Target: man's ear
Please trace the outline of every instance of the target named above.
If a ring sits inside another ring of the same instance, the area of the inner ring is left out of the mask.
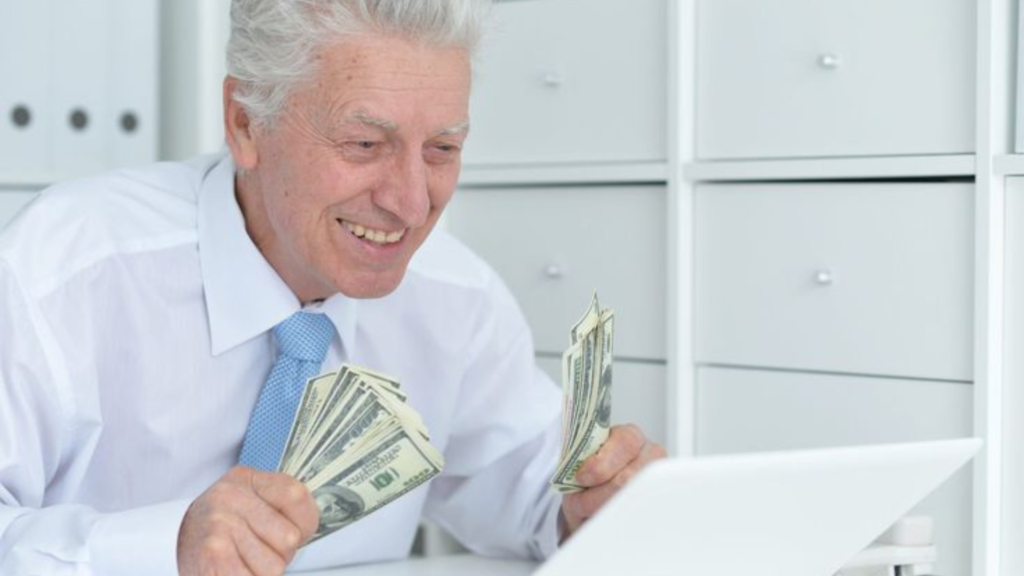
[[[226,141],[238,169],[251,170],[258,164],[258,155],[250,118],[245,108],[234,99],[234,94],[238,87],[239,81],[231,76],[227,76],[224,81],[223,88],[223,103]]]

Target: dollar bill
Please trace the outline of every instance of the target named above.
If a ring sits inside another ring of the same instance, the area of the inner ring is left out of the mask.
[[[436,451],[432,455],[430,446],[417,438],[417,434],[401,428],[354,459],[347,466],[322,480],[311,483],[312,494],[320,511],[320,521],[313,541],[357,521],[407,493],[441,472],[440,456]]]
[[[313,541],[360,519],[402,496],[441,472],[444,466],[444,456],[430,444],[430,436],[421,416],[407,402],[407,396],[396,379],[366,368],[347,364],[337,370],[308,380],[299,402],[278,470],[299,479],[311,490],[320,512],[320,524]]]
[[[555,490],[565,493],[580,491],[584,488],[576,480],[576,474],[584,462],[599,450],[607,439],[610,429],[614,328],[614,312],[609,308],[601,309],[596,292],[586,312],[570,331],[570,346],[563,356],[563,436],[560,458],[551,482]]]

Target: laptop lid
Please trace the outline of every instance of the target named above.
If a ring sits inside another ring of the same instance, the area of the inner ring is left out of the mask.
[[[661,460],[647,467],[562,547],[534,576],[737,576],[753,574],[760,576],[831,576],[972,457],[982,445],[979,439],[955,440]]]

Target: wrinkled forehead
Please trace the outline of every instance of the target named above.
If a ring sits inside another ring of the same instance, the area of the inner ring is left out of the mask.
[[[471,79],[471,57],[465,49],[454,46],[438,46],[394,36],[366,35],[353,40],[324,45],[315,52],[314,59],[316,66],[315,78],[320,82],[333,82],[340,85],[365,83],[400,89],[429,89],[445,86],[468,85]]]
[[[319,122],[342,123],[356,123],[392,131],[399,129],[408,119],[400,118],[415,109],[422,120],[439,124],[430,129],[451,133],[465,130],[468,126],[468,103],[470,88],[470,70],[469,55],[462,49],[427,46],[398,39],[373,38],[361,43],[346,42],[327,47],[317,54],[317,69],[302,96],[295,104],[309,107]]]

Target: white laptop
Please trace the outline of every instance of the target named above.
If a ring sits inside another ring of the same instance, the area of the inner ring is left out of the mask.
[[[981,445],[980,439],[956,440],[664,460],[647,467],[558,551],[534,576],[830,576],[975,455]]]

